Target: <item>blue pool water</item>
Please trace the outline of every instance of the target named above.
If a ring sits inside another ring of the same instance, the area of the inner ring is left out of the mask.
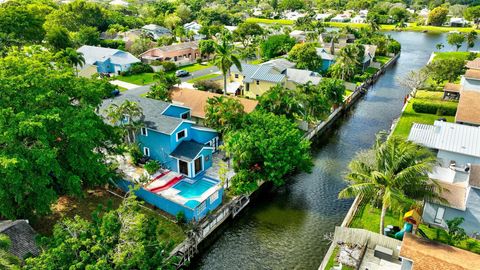
[[[191,184],[185,181],[182,181],[175,185],[174,188],[181,191],[177,194],[185,198],[193,198],[201,196],[204,192],[215,185],[216,183],[203,178],[198,180],[195,183]]]

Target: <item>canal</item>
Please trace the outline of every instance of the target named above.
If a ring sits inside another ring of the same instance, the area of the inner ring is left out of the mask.
[[[341,223],[353,200],[339,200],[336,195],[346,184],[343,179],[346,167],[357,151],[368,148],[373,144],[376,132],[390,129],[392,121],[400,115],[405,91],[398,86],[396,77],[409,71],[418,69],[425,65],[436,44],[441,43],[446,44],[446,34],[430,34],[410,32],[391,32],[390,35],[402,44],[402,53],[397,63],[388,70],[365,96],[336,126],[332,131],[314,142],[314,167],[311,174],[300,174],[293,177],[286,186],[266,191],[238,217],[223,229],[213,243],[201,253],[191,267],[195,269],[317,269],[330,243],[323,238],[325,234],[333,232],[335,226]],[[453,50],[447,44],[445,50]]]

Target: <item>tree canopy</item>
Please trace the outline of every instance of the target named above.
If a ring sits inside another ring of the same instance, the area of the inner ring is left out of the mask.
[[[207,100],[207,104],[205,108],[206,113],[205,120],[205,125],[212,128],[217,130],[222,133],[232,130],[238,129],[242,124],[245,114],[243,105],[236,99],[223,96],[219,97],[210,98]]]
[[[295,39],[288,36],[289,35],[273,35],[269,36],[266,40],[261,43],[261,54],[263,58],[268,59],[288,53],[296,43]]]
[[[113,128],[106,124],[95,112],[105,94],[105,86],[103,80],[93,80],[75,77],[70,67],[56,68],[53,63],[53,56],[35,48],[25,48],[25,51],[15,51],[0,60],[0,81],[2,98],[0,100],[0,127],[2,131],[0,135],[0,191],[0,215],[8,218],[25,217],[33,214],[42,215],[50,212],[50,206],[60,194],[80,194],[83,186],[98,185],[107,182],[110,172],[104,162],[104,153],[98,149],[109,149],[112,144],[119,140]]]
[[[296,63],[296,67],[300,69],[305,69],[313,71],[317,71],[321,68],[322,64],[322,59],[317,53],[316,49],[317,45],[314,43],[304,43],[300,44],[296,44],[289,52],[288,56],[290,60]]]

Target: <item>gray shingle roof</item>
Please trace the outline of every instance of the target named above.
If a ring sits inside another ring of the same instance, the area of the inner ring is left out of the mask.
[[[281,83],[286,76],[280,73],[280,72],[269,65],[254,65],[246,64],[242,63],[242,71],[239,71],[236,66],[232,66],[231,70],[232,72],[241,74],[245,77],[243,82],[250,83],[256,80],[262,81],[266,81],[276,83]]]
[[[163,101],[140,97],[132,95],[124,94],[117,97],[110,99],[105,99],[100,108],[100,115],[106,116],[105,112],[110,105],[113,104],[120,105],[126,100],[135,102],[139,104],[143,111],[144,117],[143,121],[148,128],[152,129],[165,134],[171,134],[182,122],[186,121],[179,118],[170,117],[162,114],[171,104]]]
[[[8,220],[4,221],[0,221],[0,234],[5,234],[11,239],[12,245],[9,251],[14,255],[22,259],[24,259],[29,256],[37,256],[39,253],[39,249],[37,246],[35,241],[36,233],[26,220],[17,220],[15,221]]]
[[[182,141],[178,146],[170,155],[176,158],[186,161],[190,162],[191,161],[198,155],[205,146],[196,142],[192,141]]]

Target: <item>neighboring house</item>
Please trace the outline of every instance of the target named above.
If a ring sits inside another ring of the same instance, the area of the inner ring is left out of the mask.
[[[322,33],[319,37],[319,42],[326,51],[332,54],[337,54],[338,50],[346,46],[346,45],[354,43],[355,39],[356,39],[354,35],[352,34],[343,34],[337,35],[330,33]]]
[[[375,45],[363,45],[365,49],[364,52],[364,56],[362,66],[364,72],[373,62],[377,48],[377,46]]]
[[[287,76],[287,81],[285,87],[289,89],[295,89],[298,85],[302,85],[306,84],[310,82],[314,85],[318,85],[322,79],[322,77],[316,72],[305,70],[293,68],[287,68],[283,73]]]
[[[334,64],[335,60],[335,56],[327,51],[325,48],[316,48],[317,54],[317,55],[321,57],[322,61],[322,65],[321,70],[324,71],[328,70],[328,68]]]
[[[40,251],[36,243],[35,239],[37,235],[33,228],[29,224],[27,220],[17,220],[13,221],[9,220],[0,221],[0,234],[6,234],[10,239],[12,244],[9,251],[10,253],[23,260],[29,257],[35,256],[39,255]]]
[[[82,53],[85,60],[85,66],[94,65],[97,67],[97,73],[113,73],[118,74],[123,71],[127,71],[132,64],[140,62],[140,60],[129,53],[116,49],[107,48],[92,46],[85,45],[76,50],[77,52]]]
[[[175,88],[172,92],[172,102],[175,106],[175,104],[187,107],[191,109],[191,120],[195,121],[198,124],[203,125],[206,114],[205,108],[207,104],[209,98],[221,97],[223,95],[206,91],[202,91],[198,90],[181,88]],[[233,98],[239,101],[243,105],[245,113],[251,113],[255,109],[258,104],[258,101],[252,99],[248,99],[236,97],[228,96],[228,98]]]
[[[366,21],[366,16],[362,15],[358,15],[353,18],[351,20],[352,23],[365,23]]]
[[[322,14],[317,14],[315,18],[317,19],[315,20],[321,21],[325,21],[330,17],[333,15],[330,13],[324,13]]]
[[[460,84],[447,83],[444,87],[444,99],[458,99],[459,101],[456,113],[455,120],[458,123],[475,126],[480,126],[480,59],[478,58],[465,64],[468,69],[469,68],[461,78]]]
[[[465,219],[462,225],[468,235],[473,236],[480,232],[480,127],[476,127],[440,121],[435,121],[434,125],[420,124],[414,123],[407,139],[413,142],[422,145],[435,151],[438,163],[429,175],[430,178],[438,181],[441,186],[449,190],[440,195],[449,202],[445,204],[430,202],[426,202],[423,211],[423,222],[440,227],[446,228],[446,221],[458,217],[462,217]]]
[[[293,30],[293,31],[289,33],[289,35],[290,37],[295,39],[298,42],[305,42],[306,38],[306,33],[305,31],[297,30]]]
[[[238,70],[235,66],[232,66],[230,74],[230,82],[233,84],[239,84],[239,89],[240,95],[255,99],[260,96],[267,91],[272,87],[278,84],[285,86],[286,80],[286,76],[272,66],[270,65],[259,65],[243,64],[242,62],[242,71]]]
[[[351,18],[351,15],[350,14],[342,13],[343,14],[339,14],[334,17],[329,21],[332,22],[341,22],[341,23],[345,22],[349,22]]]
[[[427,19],[430,12],[430,10],[425,8],[423,9],[418,12],[418,16],[423,17],[425,19]]]
[[[168,37],[172,36],[172,34],[170,30],[164,27],[154,24],[150,24],[143,26],[141,29],[149,35],[155,40],[157,40],[162,37]]]
[[[300,13],[297,11],[285,11],[283,15],[285,19],[292,20],[294,21],[305,16],[305,14],[304,13]]]
[[[192,32],[194,33],[193,38],[196,41],[201,40],[206,38],[206,36],[202,34],[199,34],[199,32],[202,27],[203,26],[195,21],[192,21],[192,22],[184,24],[183,26],[187,33],[188,32]]]
[[[281,73],[282,73],[288,68],[294,68],[296,64],[293,62],[286,60],[288,59],[282,58],[276,58],[278,59],[273,59],[268,61],[261,64],[259,65],[267,65],[271,66]]]
[[[167,46],[159,47],[151,49],[139,55],[143,62],[149,63],[154,60],[166,61],[170,61],[182,63],[193,63],[196,59],[201,57],[198,45],[198,41],[194,41],[190,42],[187,42],[175,44]]]
[[[469,23],[463,18],[457,18],[451,17],[449,23],[447,24],[453,27],[464,27]]]
[[[230,33],[231,31],[231,33],[237,29],[237,26],[229,26],[225,25],[224,28],[228,30]]]
[[[406,233],[402,242],[399,255],[402,261],[401,270],[461,270],[470,270],[479,269],[480,261],[480,255],[461,249],[414,235]]]

